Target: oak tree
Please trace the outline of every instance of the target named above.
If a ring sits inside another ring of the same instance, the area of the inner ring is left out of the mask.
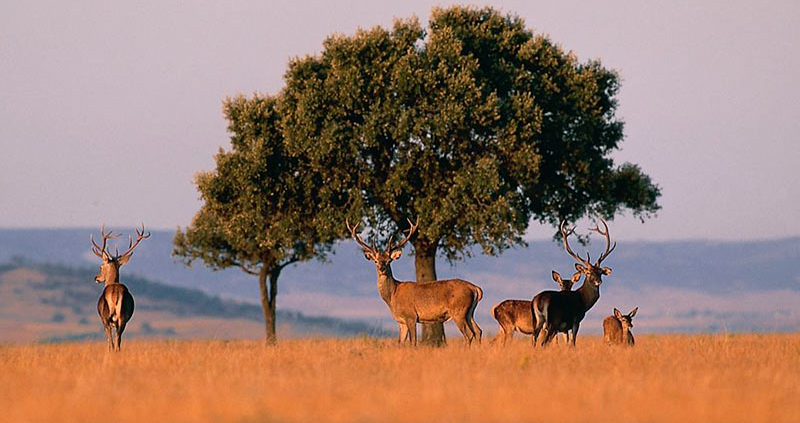
[[[231,139],[231,150],[220,150],[216,156],[216,168],[212,171],[198,173],[196,182],[203,204],[186,230],[178,229],[173,241],[174,245],[173,255],[182,258],[187,265],[199,259],[212,269],[236,267],[249,274],[257,276],[266,325],[266,339],[269,344],[276,342],[276,329],[275,318],[278,281],[282,269],[293,263],[324,256],[329,250],[337,235],[342,233],[343,218],[337,218],[336,211],[343,208],[317,208],[324,193],[318,176],[305,166],[302,156],[288,154],[284,144],[276,97],[255,95],[250,98],[240,96],[226,100],[224,107]]]
[[[610,156],[623,139],[623,122],[615,116],[620,76],[596,60],[582,61],[545,36],[529,30],[521,18],[489,8],[455,7],[433,9],[427,30],[414,18],[396,21],[391,29],[376,27],[349,36],[336,34],[325,40],[320,54],[295,59],[290,63],[281,105],[288,149],[306,154],[311,164],[326,173],[325,179],[345,192],[352,206],[357,204],[384,233],[406,229],[408,217],[420,217],[419,233],[413,241],[417,282],[436,280],[436,255],[453,261],[469,255],[476,244],[487,254],[496,254],[511,246],[524,243],[522,237],[532,220],[556,227],[562,218],[572,221],[591,213],[609,217],[626,209],[643,218],[658,211],[659,187],[633,163],[616,164]],[[441,325],[424,329],[423,338],[431,342],[442,341]]]

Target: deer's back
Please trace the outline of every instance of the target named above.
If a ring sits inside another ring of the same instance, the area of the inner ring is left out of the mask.
[[[531,301],[525,300],[509,299],[498,304],[494,309],[494,316],[497,321],[503,325],[513,326],[522,333],[529,334],[533,333],[533,318],[531,306]]]
[[[408,316],[413,314],[418,316],[421,321],[442,321],[452,317],[453,312],[462,312],[471,308],[475,298],[475,285],[460,279],[449,279],[425,283],[403,282],[399,283],[392,299],[393,308],[396,312]]]

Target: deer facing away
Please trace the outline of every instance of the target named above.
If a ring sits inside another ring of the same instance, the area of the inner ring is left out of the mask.
[[[613,315],[606,317],[603,322],[604,339],[607,344],[611,344],[633,346],[635,342],[633,335],[630,330],[633,326],[632,320],[638,311],[638,307],[634,308],[628,315],[623,315],[616,307],[613,311]]]
[[[506,345],[507,341],[511,339],[515,330],[527,335],[533,334],[534,328],[531,300],[508,299],[503,301],[492,308],[491,314],[499,324],[498,336],[494,339],[502,341],[502,345]],[[563,279],[558,272],[552,270],[552,278],[560,287],[562,291],[570,291],[572,287],[580,278],[582,274],[578,271],[569,279]]]
[[[98,245],[90,234],[90,240],[93,246],[92,250],[102,261],[99,272],[95,278],[95,283],[103,283],[105,286],[98,302],[97,308],[106,333],[109,351],[119,351],[121,346],[121,338],[127,324],[134,312],[134,300],[127,287],[119,282],[119,268],[130,260],[134,250],[142,240],[150,236],[149,232],[145,233],[144,223],[141,230],[136,229],[137,237],[135,242],[130,237],[129,248],[120,255],[117,249],[113,255],[106,251],[107,240],[117,238],[120,234],[113,234],[110,230],[107,234],[103,225],[101,228],[102,246]]]
[[[602,262],[611,254],[616,247],[616,241],[612,247],[607,223],[601,219],[605,229],[601,230],[597,225],[590,229],[604,236],[606,240],[606,247],[604,252],[600,254],[596,262],[592,263],[588,253],[585,260],[573,252],[568,243],[568,234],[564,227],[566,222],[562,221],[560,226],[564,247],[568,254],[578,261],[575,265],[576,270],[585,276],[583,284],[575,291],[564,292],[546,291],[537,294],[532,301],[532,313],[535,319],[535,325],[532,340],[535,346],[539,335],[542,334],[542,346],[547,345],[557,332],[572,330],[571,343],[575,345],[580,323],[589,309],[597,302],[600,294],[599,290],[602,283],[602,276],[611,274],[611,268],[601,266]]]
[[[390,237],[386,250],[382,251],[365,243],[356,232],[358,225],[351,227],[348,221],[346,224],[352,236],[362,248],[366,259],[374,262],[376,266],[378,291],[382,299],[386,302],[394,319],[399,324],[399,342],[402,343],[408,338],[413,346],[417,344],[416,322],[429,323],[445,322],[451,319],[455,322],[467,345],[471,345],[473,340],[481,341],[482,331],[474,319],[474,311],[483,295],[481,288],[467,281],[459,279],[451,279],[422,283],[398,281],[393,277],[390,263],[401,256],[402,248],[414,233],[419,225],[409,222],[410,228],[406,237],[396,245]]]

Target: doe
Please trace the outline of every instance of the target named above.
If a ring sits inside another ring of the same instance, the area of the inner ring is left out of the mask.
[[[604,339],[607,344],[633,346],[635,342],[632,334],[630,330],[633,326],[632,320],[639,308],[637,307],[625,316],[615,307],[613,311],[613,315],[606,317],[603,322]]]

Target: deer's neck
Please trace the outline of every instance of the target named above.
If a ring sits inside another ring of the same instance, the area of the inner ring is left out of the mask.
[[[581,300],[584,306],[584,311],[588,311],[598,300],[600,295],[599,291],[599,287],[595,286],[587,280],[582,285],[577,291],[580,293]]]
[[[115,270],[109,270],[106,275],[104,285],[107,286],[111,284],[119,283],[119,271],[114,269]]]
[[[391,267],[388,267],[386,274],[378,274],[377,283],[378,290],[381,297],[386,303],[387,305],[391,306],[391,299],[393,295],[396,288],[397,282],[394,278],[391,271]]]

